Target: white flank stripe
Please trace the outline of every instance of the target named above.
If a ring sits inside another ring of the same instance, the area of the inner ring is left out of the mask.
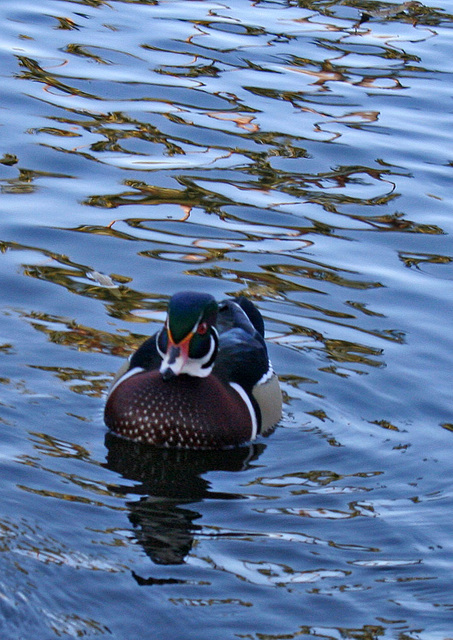
[[[140,367],[134,367],[133,369],[129,370],[119,378],[111,388],[108,395],[110,396],[117,387],[121,384],[127,379],[133,376],[146,370]]]
[[[249,397],[246,392],[238,383],[230,382],[230,386],[240,395],[247,407],[250,414],[252,425],[252,431],[251,435],[250,440],[256,439],[258,431],[258,426],[257,417],[252,403]]]

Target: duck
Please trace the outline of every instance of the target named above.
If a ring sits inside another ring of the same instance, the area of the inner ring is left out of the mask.
[[[138,442],[164,447],[187,449],[221,449],[234,447],[254,440],[277,424],[282,414],[282,395],[279,381],[270,361],[266,344],[264,321],[257,307],[246,296],[219,302],[210,294],[192,291],[174,293],[169,301],[165,323],[155,334],[144,341],[115,376],[107,396],[104,414],[105,424],[113,434]]]

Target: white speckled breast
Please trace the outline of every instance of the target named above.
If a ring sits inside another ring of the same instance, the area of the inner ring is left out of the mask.
[[[138,373],[126,379],[113,390],[107,401],[105,412],[105,422],[112,431],[131,440],[162,446],[201,449],[226,447],[242,443],[250,439],[252,435],[252,421],[249,409],[239,394],[233,388],[225,387],[213,374],[203,379],[185,375],[177,376],[165,382],[160,373],[156,371]]]

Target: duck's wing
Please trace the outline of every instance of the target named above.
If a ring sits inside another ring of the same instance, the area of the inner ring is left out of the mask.
[[[265,332],[264,321],[261,314],[257,308],[247,297],[241,296],[236,301],[236,302],[246,314],[254,327],[263,338],[265,337]]]
[[[217,328],[220,334],[233,328],[240,327],[252,335],[256,332],[263,338],[265,333],[264,328],[264,322],[260,312],[252,302],[243,296],[234,300],[225,300],[219,303],[219,308],[217,324]]]
[[[271,428],[280,420],[282,412],[282,395],[278,379],[269,360],[266,344],[264,340],[264,323],[260,313],[252,303],[243,297],[236,302],[229,300],[220,304],[218,320],[219,340],[219,350],[213,372],[227,384],[242,388],[250,400],[258,422],[258,432],[263,433]]]
[[[239,384],[250,396],[254,387],[272,371],[268,356],[266,345],[263,337],[264,325],[261,315],[251,302],[244,298],[238,302],[227,300],[220,303],[218,317],[217,326],[219,333],[219,351],[215,363],[213,373],[227,383],[233,382]],[[245,310],[243,304],[244,300],[248,303]]]

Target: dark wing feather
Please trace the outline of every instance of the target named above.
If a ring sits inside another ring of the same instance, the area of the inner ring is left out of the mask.
[[[219,331],[219,351],[215,363],[213,373],[225,382],[237,382],[250,394],[254,386],[269,370],[269,363],[266,345],[261,332],[256,329],[249,316],[242,306],[230,300],[220,303],[217,327]],[[253,307],[260,318],[259,310]]]
[[[265,332],[264,321],[259,311],[256,307],[247,297],[241,296],[236,301],[246,314],[256,330],[258,331],[260,335],[264,338]]]

